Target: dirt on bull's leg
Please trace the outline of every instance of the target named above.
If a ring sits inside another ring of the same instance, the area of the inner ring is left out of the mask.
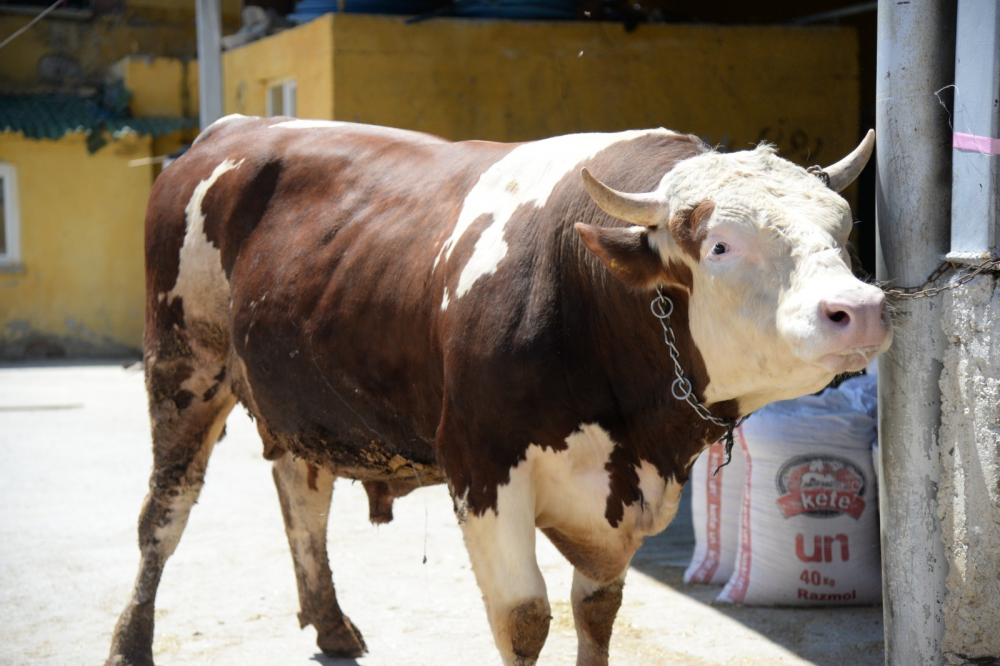
[[[327,519],[332,497],[334,477],[326,470],[317,468],[287,453],[274,462],[273,474],[278,493],[295,570],[301,609],[299,620],[302,627],[311,624],[317,629],[317,644],[326,655],[334,657],[358,657],[368,651],[362,635],[342,611],[337,600],[327,553]]]
[[[608,662],[609,648],[614,622],[623,599],[624,580],[620,578],[606,585],[597,584],[576,571],[574,575],[572,597],[574,617],[578,639],[577,666],[607,666]]]
[[[147,367],[147,385],[153,429],[154,466],[150,480],[150,489],[141,510],[138,529],[141,561],[132,596],[116,624],[107,666],[151,666],[154,628],[154,603],[164,565],[176,548],[186,525],[190,511],[201,491],[209,458],[224,429],[226,418],[236,401],[228,390],[215,391],[205,399],[183,387],[192,385],[204,368],[192,371],[185,365],[182,372],[175,372],[168,363],[166,372],[152,360]]]
[[[535,664],[548,635],[551,618],[548,605],[544,599],[535,599],[514,608],[510,613],[509,624],[512,648],[515,658],[515,666],[531,666]]]

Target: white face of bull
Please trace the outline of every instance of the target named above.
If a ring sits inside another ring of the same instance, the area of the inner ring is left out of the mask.
[[[744,414],[774,400],[788,399],[821,389],[838,373],[859,370],[891,343],[891,330],[882,291],[853,277],[846,245],[853,221],[847,202],[816,176],[778,156],[767,146],[755,150],[730,154],[708,153],[687,159],[668,172],[655,192],[631,197],[610,190],[585,173],[592,195],[607,212],[643,226],[633,232],[657,252],[665,265],[685,264],[691,271],[689,318],[690,332],[705,361],[709,379],[704,398],[710,403],[737,398]],[[831,178],[842,190],[844,177],[841,163],[830,168]],[[853,164],[852,181],[868,158],[863,154],[860,166]],[[594,249],[592,240],[582,231],[587,246]],[[607,200],[607,196],[626,196],[626,200]]]

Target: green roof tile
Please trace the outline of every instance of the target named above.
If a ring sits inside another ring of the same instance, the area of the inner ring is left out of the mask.
[[[98,133],[107,131],[114,137],[126,133],[157,137],[197,125],[193,119],[174,117],[132,117],[118,105],[118,110],[110,110],[100,104],[97,96],[85,97],[54,94],[32,95],[0,95],[0,132],[22,132],[27,138],[40,139],[57,139],[71,132]]]

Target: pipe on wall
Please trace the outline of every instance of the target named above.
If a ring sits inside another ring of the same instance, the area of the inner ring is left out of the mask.
[[[200,125],[202,130],[223,115],[223,102],[221,40],[222,21],[221,0],[196,0],[196,18],[199,76]]]
[[[979,0],[958,0],[955,64],[952,207],[951,251],[947,258],[952,262],[978,264],[985,260],[998,258],[998,240],[1000,216],[1000,110],[1000,4]]]
[[[939,384],[945,340],[940,324],[941,297],[894,302],[895,343],[879,365],[880,496],[885,642],[885,663],[890,666],[942,665],[943,606],[947,568],[937,507],[937,486],[941,473],[938,437],[941,398]],[[948,252],[950,238],[952,133],[943,99],[954,76],[955,32],[955,4],[953,0],[924,0],[904,3],[893,0],[880,0],[878,8],[878,39],[876,91],[877,172],[876,195],[878,279],[899,286],[921,285]]]

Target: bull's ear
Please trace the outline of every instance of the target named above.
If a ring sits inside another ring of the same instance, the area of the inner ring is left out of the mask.
[[[575,227],[587,249],[599,258],[615,277],[633,287],[650,288],[662,282],[666,276],[662,260],[656,251],[651,248],[648,237],[649,228],[638,226],[623,228],[601,228],[578,222]]]

